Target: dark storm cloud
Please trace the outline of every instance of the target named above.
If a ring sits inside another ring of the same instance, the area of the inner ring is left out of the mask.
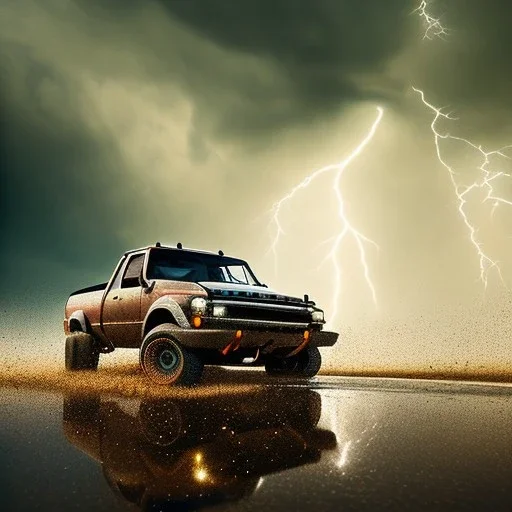
[[[214,130],[216,136],[227,137],[246,135],[266,138],[273,130],[331,115],[345,105],[362,100],[395,101],[410,85],[411,80],[453,103],[479,101],[495,104],[505,102],[507,108],[512,78],[512,61],[509,57],[512,40],[509,21],[512,16],[512,4],[506,0],[483,2],[479,0],[441,1],[429,2],[428,9],[433,16],[439,16],[450,33],[444,40],[422,41],[422,21],[413,11],[419,0],[212,0],[154,0],[146,2],[113,2],[79,0],[71,4],[79,7],[80,16],[72,20],[78,30],[90,38],[91,46],[87,65],[101,68],[101,72],[128,77],[144,75],[162,86],[168,81],[178,84],[191,96],[198,109],[198,129]],[[408,46],[425,52],[410,56],[402,75],[391,79],[386,72],[387,65]],[[129,52],[138,65],[119,59],[114,66],[108,58],[103,63],[100,53],[109,53],[113,47]],[[225,50],[226,54],[210,54],[199,41],[209,41]],[[248,62],[252,57],[260,59],[261,68]],[[243,56],[240,60],[229,61],[230,54]],[[366,74],[372,77],[370,88],[365,79]],[[182,27],[190,37],[183,37]]]
[[[83,75],[100,84],[112,79],[120,83],[134,81],[158,87],[164,100],[169,86],[182,88],[194,106],[193,125],[188,128],[189,160],[200,164],[210,157],[208,137],[251,142],[256,138],[268,141],[276,130],[331,114],[341,104],[367,97],[358,84],[356,74],[378,70],[401,48],[405,2],[362,2],[314,1],[240,2],[222,1],[133,2],[63,1],[6,3],[1,27],[2,65],[1,226],[3,283],[28,282],[49,271],[44,262],[91,271],[101,262],[116,258],[125,247],[119,233],[141,209],[137,204],[138,181],[127,175],[125,164],[111,132],[93,132],[84,115],[89,109],[83,94]]]
[[[284,89],[274,88],[272,83],[259,82],[256,75],[252,87],[234,92],[246,96],[238,112],[216,112],[220,117],[220,131],[236,133],[247,130],[252,135],[264,136],[273,130],[299,123],[306,123],[338,111],[342,105],[359,100],[380,98],[381,93],[364,90],[359,81],[360,75],[366,73],[378,74],[403,45],[407,18],[408,2],[403,0],[386,1],[374,0],[363,2],[356,0],[343,1],[333,0],[265,0],[256,2],[229,0],[206,2],[200,0],[172,1],[161,0],[162,4],[173,17],[180,20],[197,33],[229,50],[257,56],[273,64],[287,81]]]
[[[247,96],[249,106],[253,100],[253,109],[242,110],[239,118],[225,117],[222,129],[229,132],[231,126],[239,130],[252,124],[262,134],[267,130],[328,115],[348,102],[373,99],[396,104],[412,81],[431,92],[442,101],[465,108],[480,105],[493,107],[498,111],[487,114],[488,129],[493,130],[493,118],[503,126],[512,110],[512,61],[510,54],[512,39],[510,24],[512,17],[512,4],[506,0],[483,2],[479,0],[443,1],[428,2],[427,10],[447,27],[449,34],[444,40],[422,41],[423,29],[421,19],[413,12],[420,2],[399,0],[387,1],[375,0],[264,0],[259,2],[183,0],[160,0],[167,10],[198,33],[227,48],[261,56],[277,65],[289,81],[285,94],[290,108],[285,108],[277,103],[268,108],[269,96]],[[386,67],[392,59],[409,46],[419,46],[426,52],[433,50],[424,61],[411,54],[401,76],[392,80],[386,77]],[[364,77],[366,73],[375,75],[374,89],[366,87]]]
[[[489,132],[495,136],[502,128],[510,126],[510,117],[512,113],[512,60],[509,55],[512,45],[512,32],[509,27],[512,16],[512,3],[507,0],[493,0],[489,1],[473,0],[446,1],[431,3],[431,11],[441,17],[441,21],[448,28],[448,35],[441,40],[423,41],[415,60],[411,55],[407,64],[411,72],[415,83],[443,105],[449,105],[459,113],[472,111],[480,115],[480,131]]]
[[[379,75],[393,56],[403,47],[411,4],[408,0],[368,1],[311,0],[243,1],[228,0],[208,1],[184,0],[168,1],[163,0],[145,4],[160,18],[167,16],[168,25],[165,32],[142,16],[136,17],[133,13],[144,12],[140,3],[79,2],[80,8],[92,20],[97,19],[96,36],[107,44],[116,44],[130,49],[136,58],[144,60],[145,69],[154,80],[170,80],[181,85],[197,106],[199,128],[211,130],[217,137],[272,137],[272,131],[331,115],[344,105],[357,101],[385,97],[389,82],[383,78],[384,86],[371,91],[361,83],[361,76],[367,73]],[[208,52],[203,48],[206,43],[220,47],[221,52]],[[177,34],[184,30],[189,38]],[[403,88],[403,84],[392,84],[393,87]]]
[[[488,2],[482,2],[478,0],[469,0],[452,5],[452,10],[447,12],[447,23],[451,24],[454,28],[448,42],[453,47],[453,56],[455,62],[451,74],[451,78],[441,76],[441,82],[445,81],[449,84],[457,83],[457,89],[452,93],[464,100],[470,101],[477,98],[485,98],[493,102],[504,100],[505,106],[510,107],[512,103],[512,61],[510,54],[512,47],[512,32],[510,28],[510,22],[512,18],[512,3],[506,0],[495,0]],[[452,51],[448,46],[446,54]]]
[[[12,261],[30,261],[35,250],[50,261],[92,270],[97,262],[115,259],[124,247],[119,233],[141,210],[136,192],[141,183],[128,174],[112,132],[93,132],[83,119],[88,108],[80,94],[83,73],[100,85],[112,78],[120,88],[127,82],[153,86],[165,102],[171,87],[180,88],[193,105],[193,126],[186,127],[191,161],[200,165],[211,156],[209,140],[224,139],[243,151],[246,144],[267,143],[278,131],[334,115],[344,106],[363,100],[397,98],[410,83],[407,72],[391,81],[386,67],[410,45],[421,44],[420,20],[410,14],[417,3],[406,0],[246,0],[178,0],[138,2],[62,1],[38,2],[5,2],[1,24],[1,89],[2,113],[1,195],[2,258]],[[420,84],[448,102],[482,100],[509,111],[512,70],[510,18],[511,5],[506,1],[432,3],[432,8],[442,8],[451,33],[447,41],[424,42],[424,48],[435,48],[435,58],[418,64],[410,60],[405,65],[415,69]],[[2,280],[16,279],[3,273]]]
[[[262,0],[258,2],[231,0],[220,0],[216,2],[205,2],[201,0],[160,0],[166,9],[202,34],[234,49],[263,55],[279,62],[289,70],[296,70],[306,81],[321,77],[311,76],[310,71],[317,71],[328,76],[340,77],[344,71],[365,70],[377,68],[399,48],[403,42],[401,38],[408,2],[401,0],[382,2],[378,0],[299,0]]]

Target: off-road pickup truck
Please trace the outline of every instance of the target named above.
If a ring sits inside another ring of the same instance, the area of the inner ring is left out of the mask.
[[[108,282],[76,291],[69,297],[65,309],[64,329],[67,336],[65,350],[65,365],[68,370],[93,370],[97,368],[100,354],[112,352],[116,348],[139,348],[141,366],[146,375],[156,383],[191,385],[199,381],[204,365],[237,365],[264,366],[268,375],[310,378],[317,374],[321,366],[320,346],[332,346],[337,341],[338,333],[323,331],[324,314],[306,294],[303,299],[278,294],[259,282],[247,263],[241,259],[225,256],[222,251],[216,253],[184,249],[181,244],[170,248],[157,243],[153,246],[125,252]]]

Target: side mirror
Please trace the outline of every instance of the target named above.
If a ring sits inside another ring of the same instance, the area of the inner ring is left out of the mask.
[[[153,281],[145,288],[144,287],[144,292],[148,294],[149,293],[153,290],[156,283],[157,282]]]
[[[148,284],[144,278],[141,271],[138,278],[139,283],[142,288],[147,288],[148,286]]]
[[[138,278],[140,286],[141,286],[145,293],[150,293],[153,289],[155,285],[155,281],[153,279],[153,281],[149,283],[143,278],[142,269],[140,275],[139,273],[139,278]]]

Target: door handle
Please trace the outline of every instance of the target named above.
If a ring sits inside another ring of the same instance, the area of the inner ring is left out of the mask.
[[[117,300],[119,298],[117,295],[113,297],[113,300]]]

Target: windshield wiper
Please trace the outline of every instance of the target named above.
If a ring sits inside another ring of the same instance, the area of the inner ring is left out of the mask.
[[[229,267],[225,267],[228,275],[232,280],[233,283],[233,281],[240,284],[248,285],[248,283],[241,281],[234,277],[229,269]]]

